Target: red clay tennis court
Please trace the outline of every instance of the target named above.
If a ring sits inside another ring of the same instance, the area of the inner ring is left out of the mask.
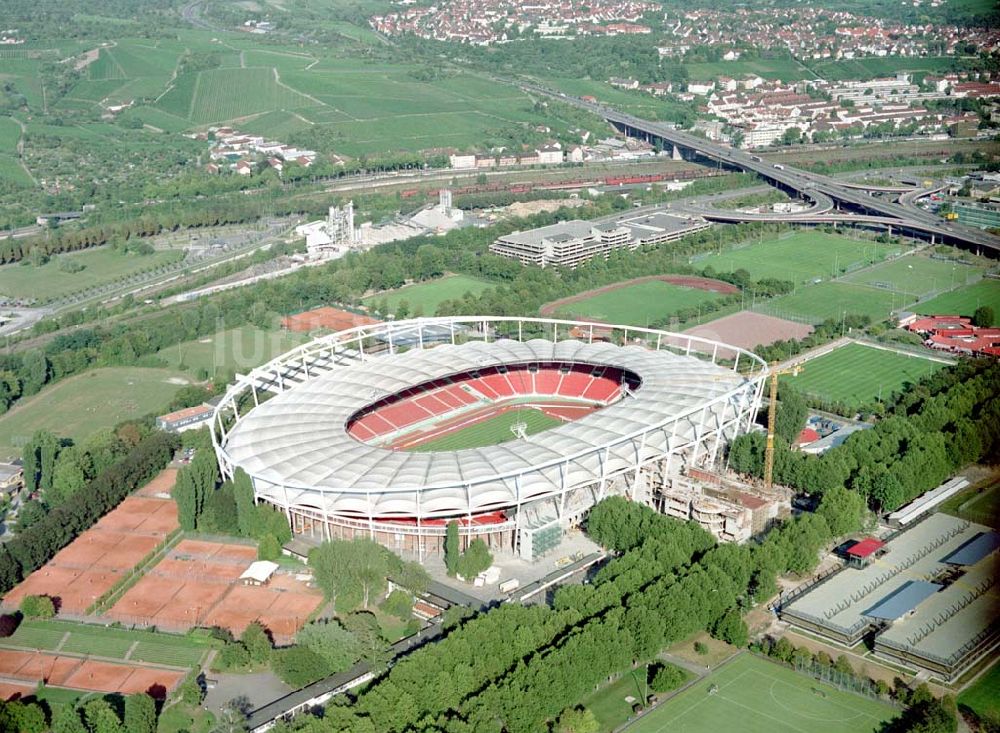
[[[18,684],[14,683],[0,682],[0,700],[8,701],[22,699],[34,695],[37,691],[36,685]]]
[[[160,498],[166,498],[172,495],[172,491],[176,481],[178,470],[177,468],[167,468],[162,471],[148,483],[136,491],[134,495],[138,496]]]
[[[82,614],[132,568],[152,552],[178,526],[176,506],[173,500],[131,496],[59,552],[45,565],[34,572],[5,596],[2,603],[7,608],[17,608],[26,595],[46,595],[54,599],[61,614]]]
[[[107,613],[109,617],[127,624],[152,625],[165,630],[184,631],[194,626],[222,626],[239,635],[251,621],[259,620],[271,630],[276,639],[290,639],[322,601],[321,595],[290,576],[274,575],[267,586],[243,586],[239,581],[240,576],[256,558],[256,550],[253,546],[185,539],[172,548],[166,557],[146,573]]]
[[[148,692],[154,696],[163,697],[177,685],[185,675],[184,671],[166,670],[125,663],[113,663],[46,653],[9,650],[0,650],[0,676],[37,683],[41,681],[47,685],[100,692],[129,694],[139,692]]]

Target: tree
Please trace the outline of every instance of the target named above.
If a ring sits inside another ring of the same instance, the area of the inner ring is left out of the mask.
[[[126,696],[124,708],[124,723],[127,733],[155,733],[157,725],[156,707],[153,698],[143,692]]]
[[[985,328],[992,327],[995,321],[995,315],[992,307],[983,305],[985,306],[980,306],[976,309],[972,318],[973,325],[978,327]]]
[[[865,499],[860,494],[842,487],[836,487],[825,492],[816,513],[823,517],[828,524],[833,537],[840,537],[861,530],[865,525],[868,513]]]
[[[446,534],[444,544],[444,562],[449,576],[454,576],[457,571],[457,565],[461,554],[459,532],[459,523],[453,520],[447,523]]]
[[[240,638],[241,643],[245,646],[250,658],[253,662],[260,663],[266,662],[270,655],[273,645],[268,632],[262,624],[258,621],[253,621],[246,628]]]
[[[748,642],[748,630],[746,625],[739,613],[736,609],[729,609],[716,623],[712,633],[716,637],[728,643],[741,648],[746,646]]]
[[[258,559],[274,561],[281,557],[281,547],[276,538],[270,534],[266,534],[260,540],[258,546]]]
[[[250,656],[246,647],[240,642],[231,642],[224,645],[218,656],[218,663],[221,668],[225,670],[238,670],[247,667],[250,663]]]
[[[248,730],[248,721],[252,706],[249,699],[245,696],[239,696],[226,703],[220,713],[215,727],[211,730],[215,733],[243,733]]]
[[[299,632],[296,638],[298,644],[303,645],[324,659],[329,667],[329,673],[335,673],[345,670],[360,658],[362,653],[358,640],[335,620],[328,621],[315,621],[303,627]]]
[[[80,708],[67,704],[58,709],[53,716],[52,724],[51,728],[53,733],[88,733],[81,717],[81,713]]]
[[[380,624],[372,613],[365,611],[360,611],[348,615],[342,619],[343,627],[355,637],[359,645],[361,656],[374,670],[383,670],[390,660],[390,645],[383,635]]]
[[[334,671],[325,659],[306,646],[293,646],[274,650],[271,659],[271,668],[278,677],[287,684],[296,688],[300,688],[330,675]]]
[[[484,540],[477,538],[471,542],[458,561],[455,572],[468,582],[472,581],[478,574],[486,570],[492,564],[493,558]]]
[[[656,692],[666,692],[675,689],[685,682],[686,676],[685,672],[674,664],[664,663],[657,667],[654,673],[650,684],[652,689]]]
[[[4,704],[0,711],[0,730],[10,730],[17,733],[45,733],[48,729],[44,710],[36,703],[26,703],[22,701],[16,700]]]
[[[804,425],[808,410],[808,404],[797,391],[786,383],[781,383],[779,387],[779,403],[775,420],[775,434],[790,444],[794,443]]]
[[[178,688],[178,695],[183,702],[189,705],[196,706],[201,704],[205,694],[205,688],[200,673],[193,672],[186,677]]]
[[[256,510],[253,492],[252,481],[242,468],[238,468],[233,477],[233,495],[236,506],[238,531],[241,536],[255,538],[260,537],[261,531],[260,515]]]
[[[394,589],[387,597],[385,601],[381,604],[381,608],[388,614],[405,621],[412,617],[413,601],[412,595],[400,589]]]
[[[559,717],[553,729],[554,733],[599,733],[601,727],[599,722],[594,715],[592,711],[586,708],[566,708]]]
[[[327,597],[334,600],[339,612],[348,612],[360,606],[367,608],[372,599],[384,593],[387,583],[387,577],[391,569],[399,564],[399,559],[388,550],[372,540],[365,538],[352,540],[338,540],[324,543],[310,552],[310,564],[313,568],[317,583]]]
[[[54,603],[51,597],[43,595],[27,595],[23,599],[19,608],[26,618],[37,618],[46,619],[55,617],[55,608]]]
[[[90,733],[126,733],[116,712],[109,702],[102,698],[87,701],[83,706],[83,716]]]

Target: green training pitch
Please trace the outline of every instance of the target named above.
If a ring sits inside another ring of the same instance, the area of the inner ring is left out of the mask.
[[[530,408],[522,408],[508,411],[439,437],[409,449],[414,452],[451,451],[495,445],[516,439],[511,429],[514,424],[520,422],[525,423],[525,431],[528,436],[562,424],[561,420],[552,417],[539,410]]]
[[[908,256],[879,264],[873,267],[850,273],[843,277],[841,281],[909,294],[915,297],[926,297],[932,294],[950,290],[965,283],[979,274],[978,268],[953,262],[918,256]]]
[[[171,370],[128,367],[112,367],[91,370],[59,382],[23,402],[0,418],[0,456],[20,453],[20,448],[38,429],[47,429],[60,436],[80,441],[103,429],[112,427],[122,421],[164,411],[167,405],[180,387],[189,383],[189,379]]]
[[[994,720],[1000,717],[1000,661],[995,661],[991,668],[976,680],[974,684],[960,694],[957,701],[960,706],[966,706],[971,709],[981,718],[991,716]]]
[[[812,286],[800,288],[794,292],[777,298],[758,306],[755,311],[787,319],[817,324],[829,319],[840,320],[845,315],[868,315],[874,323],[888,318],[893,310],[909,306],[916,300],[912,296],[850,283],[836,282],[825,282]]]
[[[945,367],[945,364],[921,357],[852,343],[805,363],[804,368],[797,377],[787,376],[782,379],[803,394],[831,402],[839,402],[861,406],[877,399],[887,402],[893,393],[901,392],[921,378]]]
[[[995,527],[1000,529],[1000,479],[994,478],[967,488],[950,498],[940,506],[940,511],[971,521]],[[999,679],[1000,672],[996,672]]]
[[[741,268],[747,270],[753,278],[776,278],[800,284],[818,278],[829,279],[851,269],[882,260],[899,248],[822,232],[800,230],[779,239],[767,240],[722,253],[698,257],[694,262],[698,267],[711,267],[717,272],[732,272]]]
[[[435,315],[438,307],[445,300],[461,299],[467,293],[478,295],[494,285],[487,281],[462,275],[452,275],[407,286],[391,291],[367,297],[363,300],[367,306],[372,307],[385,301],[391,313],[395,313],[401,303],[405,300],[409,315],[415,315],[419,308],[419,315],[430,316]]]
[[[93,287],[111,283],[119,279],[183,259],[183,251],[157,251],[147,255],[123,254],[107,246],[84,251],[57,255],[41,266],[13,264],[0,267],[0,295],[16,298],[37,298],[41,303]],[[79,272],[71,272],[60,267],[61,262],[72,262],[83,267]]]
[[[877,730],[881,723],[895,717],[896,711],[886,704],[833,688],[786,668],[744,653],[718,671],[705,678],[627,728],[627,733],[714,733],[725,730],[738,730],[742,733],[858,733]],[[718,687],[716,693],[709,693],[712,686]]]
[[[232,369],[238,372],[245,372],[309,340],[308,335],[287,331],[265,331],[252,326],[245,326],[219,332],[211,336],[164,348],[156,356],[163,360],[173,369],[187,369],[196,375],[203,370],[210,378],[220,369],[225,370]]]
[[[988,306],[993,308],[995,314],[1000,315],[1000,280],[984,279],[976,283],[938,296],[932,299],[914,306],[915,311],[924,315],[947,315],[956,314],[971,317],[979,306]]]
[[[676,285],[659,280],[648,280],[599,293],[560,307],[555,314],[559,317],[592,320],[615,324],[646,326],[651,323],[664,321],[682,309],[695,308],[720,297],[719,293]]]

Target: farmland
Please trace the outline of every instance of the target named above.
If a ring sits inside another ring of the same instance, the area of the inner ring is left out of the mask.
[[[699,267],[711,267],[717,272],[731,272],[741,268],[747,270],[753,278],[775,278],[789,280],[799,285],[815,278],[829,279],[850,268],[881,260],[898,249],[865,240],[857,240],[842,236],[807,230],[799,230],[777,239],[755,242],[737,249],[699,257],[694,263]]]
[[[628,733],[661,733],[681,730],[692,733],[707,733],[731,728],[738,721],[738,729],[746,733],[855,733],[878,730],[881,724],[897,715],[895,709],[886,704],[828,687],[794,671],[744,653],[722,668],[692,686],[627,728]]]
[[[837,402],[861,407],[878,399],[884,402],[889,401],[893,393],[900,392],[920,379],[946,366],[945,364],[921,357],[868,346],[856,343],[851,343],[806,363],[802,372],[796,376],[786,376],[781,379],[802,393],[825,402]]]
[[[1000,314],[1000,280],[990,279],[984,279],[972,284],[937,296],[914,307],[917,312],[926,315],[958,314],[971,317],[977,308],[981,306],[988,306],[993,308],[995,313]]]
[[[643,326],[665,320],[681,309],[696,308],[718,298],[719,293],[672,284],[658,280],[648,280],[602,292],[561,307],[556,312],[557,317],[576,318],[619,324]]]
[[[430,316],[435,314],[440,303],[446,300],[461,299],[467,292],[478,295],[493,285],[487,281],[461,275],[451,275],[442,278],[412,285],[365,298],[365,304],[370,307],[385,301],[390,313],[396,313],[401,303],[405,302],[410,315],[418,312],[423,315]]]
[[[102,429],[111,427],[124,420],[163,410],[181,385],[190,381],[177,372],[162,369],[115,367],[95,369],[62,381],[27,399],[0,418],[0,456],[12,455],[38,429],[47,429],[62,436],[79,441]]]

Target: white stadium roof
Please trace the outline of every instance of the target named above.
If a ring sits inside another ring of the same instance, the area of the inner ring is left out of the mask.
[[[596,342],[504,339],[492,342],[476,341],[374,357],[327,372],[277,395],[246,413],[228,432],[221,447],[233,465],[244,468],[255,480],[287,492],[287,502],[315,505],[327,510],[372,516],[429,515],[500,508],[519,500],[555,495],[569,484],[581,485],[695,440],[752,404],[759,377],[749,379],[727,367],[669,351]],[[366,444],[348,434],[346,425],[351,416],[380,398],[430,380],[487,367],[526,362],[571,362],[629,369],[642,379],[642,385],[630,396],[579,419],[528,437],[492,446],[448,452],[404,452]]]

